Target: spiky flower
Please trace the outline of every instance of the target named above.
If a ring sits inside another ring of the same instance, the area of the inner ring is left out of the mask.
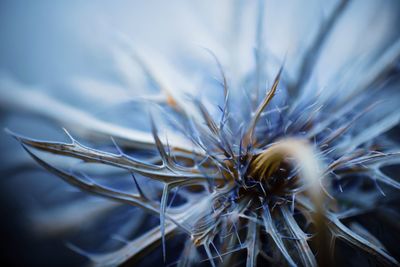
[[[153,224],[148,216],[136,209],[128,218],[137,226],[129,225],[123,232],[135,233],[113,251],[93,252],[70,243],[71,248],[84,255],[95,265],[111,266],[135,262],[146,257],[147,253],[160,245],[164,263],[173,258],[173,263],[182,266],[209,264],[213,266],[255,265],[290,266],[328,266],[334,264],[336,240],[340,240],[365,253],[378,265],[391,266],[400,265],[376,237],[354,219],[384,205],[392,188],[400,189],[400,184],[383,172],[383,167],[399,163],[400,155],[397,143],[386,132],[397,125],[400,119],[397,63],[400,55],[399,40],[390,46],[368,72],[358,72],[347,85],[335,80],[325,88],[317,88],[311,78],[320,52],[336,23],[348,5],[348,1],[341,1],[331,12],[304,54],[296,78],[291,78],[284,61],[273,69],[274,77],[264,67],[269,54],[262,50],[262,41],[258,39],[255,67],[241,79],[227,75],[217,56],[210,50],[205,51],[214,59],[219,71],[219,86],[211,85],[214,95],[223,95],[216,107],[211,104],[214,100],[179,95],[159,78],[159,74],[141,57],[134,55],[145,75],[161,93],[157,98],[142,98],[137,102],[143,102],[148,108],[151,135],[135,130],[128,130],[95,119],[82,113],[72,115],[67,107],[43,96],[37,96],[38,101],[64,112],[64,117],[50,116],[63,124],[79,124],[78,128],[65,130],[70,142],[50,142],[33,139],[8,131],[18,140],[29,155],[45,169],[81,190],[111,200],[113,205],[99,204],[107,215],[124,204],[138,207],[159,219],[159,223],[146,230],[136,225]],[[79,159],[81,164],[68,168],[50,162],[55,155]],[[94,147],[85,146],[80,140],[105,136],[111,136],[112,149],[104,139]],[[178,253],[168,250],[175,244],[166,242],[178,234],[177,240],[185,240],[184,249]],[[175,131],[165,136],[159,130],[172,127]],[[69,130],[79,132],[80,138],[70,135]]]

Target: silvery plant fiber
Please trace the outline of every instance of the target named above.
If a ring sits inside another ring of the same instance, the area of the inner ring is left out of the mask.
[[[39,1],[31,2],[5,1],[0,4],[2,41],[1,48],[0,102],[2,134],[1,191],[3,261],[11,265],[26,266],[278,266],[400,266],[400,145],[400,1],[254,1],[160,1]]]

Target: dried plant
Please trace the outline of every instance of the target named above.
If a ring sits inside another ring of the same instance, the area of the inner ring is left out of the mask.
[[[353,218],[379,208],[386,199],[379,186],[383,184],[400,190],[400,184],[382,171],[385,166],[399,164],[400,152],[398,145],[385,134],[399,123],[398,90],[393,83],[396,77],[393,71],[400,57],[399,40],[380,57],[374,68],[344,91],[329,90],[318,94],[305,91],[322,46],[349,1],[341,1],[323,25],[305,54],[296,79],[289,79],[284,65],[277,72],[272,84],[263,95],[262,60],[258,54],[256,67],[238,88],[230,86],[230,81],[217,57],[209,51],[220,71],[221,91],[224,96],[217,117],[207,106],[207,102],[192,98],[189,103],[174,95],[174,90],[165,85],[158,77],[158,73],[136,54],[135,59],[160,92],[158,98],[144,98],[139,100],[149,107],[151,134],[121,127],[102,121],[37,92],[24,92],[23,96],[37,101],[41,106],[21,104],[33,114],[44,116],[76,133],[82,140],[96,140],[100,147],[92,148],[83,144],[65,130],[70,142],[51,142],[32,139],[8,130],[22,145],[28,154],[45,169],[81,190],[111,200],[113,205],[102,204],[104,214],[125,204],[139,207],[159,219],[159,224],[145,231],[132,227],[135,237],[112,252],[91,252],[72,244],[68,246],[87,257],[93,265],[110,266],[133,263],[144,258],[153,249],[160,247],[165,263],[169,257],[167,240],[183,232],[186,243],[175,264],[182,266],[209,264],[213,266],[226,266],[268,264],[275,266],[326,266],[334,264],[335,240],[339,239],[370,256],[380,266],[399,266],[398,261],[390,255],[381,242],[362,226],[353,222]],[[131,175],[131,182],[136,188],[134,193],[125,191],[113,186],[122,172]],[[67,168],[50,162],[55,155],[81,160],[80,168]],[[108,180],[105,186],[92,169],[100,164],[115,167],[99,175]],[[165,124],[172,125],[176,132],[165,137],[158,132]],[[112,137],[115,152],[99,149],[108,137]],[[145,224],[150,218],[142,213],[138,216],[132,215],[135,225]],[[350,180],[360,181],[351,191],[341,189]],[[373,182],[373,189],[364,192],[363,185]],[[65,116],[60,117],[50,110],[57,110]],[[16,95],[12,98],[14,102],[20,98]],[[133,151],[141,157],[133,156]]]

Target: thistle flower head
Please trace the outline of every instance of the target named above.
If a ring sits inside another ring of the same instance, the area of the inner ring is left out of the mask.
[[[63,126],[70,142],[53,142],[33,139],[8,130],[21,144],[27,153],[44,168],[80,190],[109,200],[113,203],[112,207],[103,204],[105,214],[126,205],[138,207],[146,212],[131,216],[129,220],[153,226],[145,231],[129,224],[124,232],[134,233],[134,237],[112,251],[95,253],[70,243],[72,249],[84,255],[95,265],[111,266],[143,260],[152,249],[157,248],[164,261],[183,266],[206,264],[213,266],[255,265],[287,266],[325,266],[333,264],[337,239],[363,252],[379,265],[394,266],[400,264],[371,233],[355,222],[355,217],[369,212],[385,199],[381,184],[388,190],[400,189],[400,183],[381,171],[385,166],[398,164],[400,155],[397,144],[385,133],[399,123],[400,113],[396,104],[399,99],[396,65],[400,57],[399,40],[391,45],[379,58],[373,69],[348,85],[337,83],[323,89],[317,89],[311,78],[321,49],[348,5],[348,1],[340,1],[322,25],[303,57],[296,77],[290,77],[283,59],[274,70],[274,78],[265,68],[265,53],[258,47],[253,68],[243,77],[230,77],[215,53],[207,51],[218,70],[218,86],[214,86],[214,95],[222,95],[218,101],[179,94],[164,84],[159,75],[138,52],[133,58],[146,77],[158,90],[158,97],[144,97],[134,101],[147,107],[150,133],[122,128],[81,113],[60,118],[55,114],[44,114]],[[52,159],[59,156],[81,160],[78,166],[67,168],[55,164]],[[35,96],[47,106],[68,110],[67,106],[44,96]],[[186,241],[183,250],[177,255],[169,250],[177,239]],[[81,140],[101,140],[93,146],[83,145]],[[156,225],[151,223],[148,214],[159,219]],[[104,173],[99,174],[94,166],[102,166]],[[353,187],[345,185],[350,182],[357,181]],[[173,129],[166,135],[160,130]]]

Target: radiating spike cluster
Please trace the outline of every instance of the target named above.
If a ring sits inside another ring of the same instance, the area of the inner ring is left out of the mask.
[[[151,107],[150,125],[152,133],[126,132],[124,128],[113,127],[109,129],[107,124],[80,113],[84,121],[68,118],[56,118],[54,114],[46,111],[46,103],[53,108],[73,109],[47,97],[37,96],[44,104],[43,110],[31,108],[32,115],[44,116],[67,127],[85,141],[89,135],[100,137],[95,148],[84,145],[66,131],[70,142],[54,142],[37,140],[8,131],[35,161],[48,171],[81,190],[119,203],[139,207],[159,219],[159,224],[141,233],[114,251],[103,253],[88,252],[71,243],[70,248],[88,257],[93,265],[114,266],[145,259],[148,252],[160,245],[164,264],[169,261],[169,239],[178,234],[185,234],[185,246],[176,262],[176,266],[189,266],[207,262],[212,266],[231,266],[235,264],[252,267],[260,263],[273,266],[324,266],[333,262],[335,253],[335,240],[339,239],[364,252],[382,266],[398,266],[399,262],[387,251],[382,242],[360,224],[348,223],[353,217],[369,212],[379,206],[348,204],[347,195],[341,184],[348,176],[368,178],[375,183],[374,192],[381,192],[379,199],[385,198],[381,183],[400,190],[400,183],[383,172],[383,167],[400,163],[400,148],[390,142],[385,133],[400,123],[400,112],[392,98],[399,96],[398,92],[384,94],[376,88],[386,86],[382,75],[389,72],[389,64],[375,67],[375,76],[369,81],[348,89],[348,93],[331,97],[331,92],[309,95],[304,89],[309,81],[317,58],[332,29],[350,2],[343,0],[333,10],[302,59],[299,75],[294,81],[287,80],[284,66],[279,69],[269,88],[264,88],[264,98],[258,99],[262,77],[266,77],[262,59],[258,58],[257,63],[251,74],[258,77],[256,89],[244,81],[239,89],[230,87],[229,79],[216,55],[208,49],[220,72],[223,96],[219,115],[215,116],[200,99],[189,99],[193,105],[184,105],[158,77],[157,72],[148,66],[146,61],[135,55],[135,60],[164,96],[156,101],[144,100],[145,104]],[[89,168],[95,164],[115,168],[130,175],[136,193],[122,191],[113,187],[114,175],[107,178],[111,185],[104,185],[89,171],[66,170],[51,162],[53,157],[75,158]],[[116,153],[108,152],[98,148],[105,140],[104,136],[110,136]],[[165,138],[158,130],[167,124],[175,129],[173,138]],[[128,153],[142,149],[153,156],[138,158]],[[390,52],[400,58],[400,49],[396,45]],[[252,101],[237,100],[247,94]],[[146,218],[131,218],[144,223]],[[235,106],[236,101],[242,102],[243,106]],[[240,89],[243,94],[235,94]]]

